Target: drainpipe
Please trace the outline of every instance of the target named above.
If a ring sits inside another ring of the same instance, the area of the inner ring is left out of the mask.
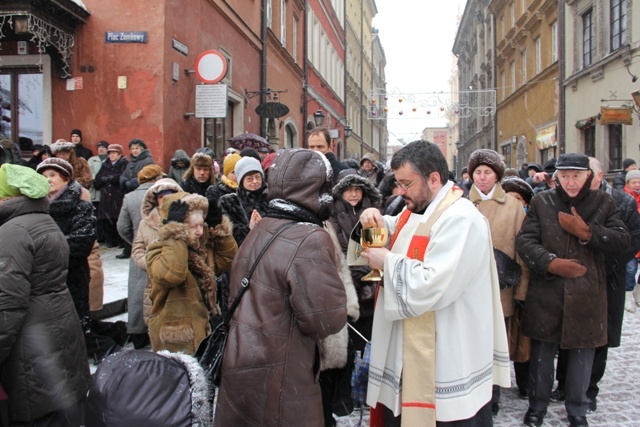
[[[559,152],[556,156],[556,158],[566,150],[565,131],[565,120],[566,116],[565,107],[565,94],[564,90],[565,70],[565,53],[564,49],[565,43],[565,38],[564,34],[565,30],[565,0],[559,0],[558,3],[558,61],[559,73],[558,80],[559,94],[558,98],[559,106],[559,113],[557,129],[558,137],[558,144]]]
[[[268,44],[267,37],[268,33],[267,20],[267,0],[262,0],[261,40],[262,42],[261,63],[260,84],[260,103],[263,104],[266,102],[266,95],[265,90],[267,87],[267,54]],[[266,126],[266,119],[261,116],[260,119],[260,133],[268,139],[268,134]]]
[[[303,22],[303,45],[304,43],[303,52],[303,87],[302,110],[302,126],[299,128],[303,130],[302,143],[302,147],[307,149],[306,124],[306,120],[308,113],[308,94],[309,90],[308,85],[308,76],[309,70],[307,58],[308,58],[308,19],[309,7],[308,0],[304,0],[304,10],[305,12]]]

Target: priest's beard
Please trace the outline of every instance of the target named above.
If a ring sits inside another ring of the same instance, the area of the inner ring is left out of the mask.
[[[406,194],[402,196],[405,201],[408,210],[417,214],[422,214],[426,209],[434,198],[436,194],[433,190],[430,189],[427,185],[423,185],[422,191],[416,196],[409,196]]]

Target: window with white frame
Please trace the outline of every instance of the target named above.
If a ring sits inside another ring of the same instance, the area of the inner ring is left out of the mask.
[[[272,27],[272,0],[267,0],[266,3],[266,13],[267,27],[270,28]]]
[[[281,43],[284,47],[286,44],[286,0],[281,0],[280,19],[281,26],[280,29],[280,37]]]
[[[506,36],[505,29],[505,21],[504,16],[503,14],[500,18],[500,25],[501,37],[503,40]]]
[[[536,74],[539,74],[542,70],[542,59],[541,42],[540,37],[536,37],[538,38],[535,38],[535,56]]]
[[[527,82],[527,54],[526,49],[522,51],[522,82],[523,84]]]
[[[527,0],[522,0],[522,14],[526,13],[527,9]]]
[[[626,40],[627,26],[627,0],[611,0],[610,21],[611,44],[610,45],[611,51],[615,51],[624,45]]]
[[[554,21],[551,25],[551,58],[552,62],[556,62],[558,59],[558,30],[557,21]]]
[[[589,67],[592,63],[592,54],[594,46],[593,33],[592,8],[582,15],[582,30],[583,37],[582,42],[583,52],[583,67]]]

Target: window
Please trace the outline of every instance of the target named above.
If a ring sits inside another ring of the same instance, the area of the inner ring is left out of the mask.
[[[585,149],[584,153],[591,157],[595,157],[595,126],[590,126],[583,131],[584,137]]]
[[[512,28],[516,27],[515,26],[515,8],[514,3],[511,3],[510,8],[511,27]]]
[[[503,101],[506,97],[506,78],[505,73],[503,70],[501,73],[501,83],[502,95],[502,99]]]
[[[583,67],[589,67],[592,63],[593,38],[592,17],[592,10],[588,10],[582,17],[583,31],[583,40],[582,44],[583,48]]]
[[[611,0],[611,9],[610,13],[611,29],[611,51],[614,51],[618,49],[625,43],[627,26],[627,0]]]
[[[227,106],[227,114],[225,118],[210,118],[204,119],[203,132],[204,130],[204,146],[212,148],[215,153],[222,153],[228,146],[227,140],[232,137],[233,125],[234,120],[233,118],[234,104],[230,101]]]
[[[537,37],[534,42],[535,44],[535,58],[536,74],[540,73],[542,69],[542,60],[541,55],[542,57],[541,48],[541,42],[540,37]]]
[[[522,53],[522,82],[523,84],[527,82],[527,54],[526,50],[523,50]]]
[[[609,158],[610,162],[609,167],[610,170],[618,169],[622,168],[622,124],[613,124],[608,126],[609,136]]]
[[[551,25],[551,44],[552,42],[551,49],[552,63],[556,62],[558,59],[558,48],[557,43],[558,45],[557,28],[557,21],[554,21]]]
[[[516,77],[515,64],[513,60],[510,64],[511,84],[511,93],[515,92],[516,88]]]
[[[293,38],[292,42],[293,46],[292,47],[292,55],[294,63],[298,62],[297,58],[298,48],[297,44],[298,38],[298,27],[299,23],[297,17],[294,17],[293,21],[292,34],[292,38]]]
[[[501,35],[502,39],[504,39],[506,35],[505,30],[505,28],[504,15],[500,17],[500,25]]]
[[[286,44],[286,0],[281,0],[280,18],[281,24],[281,29],[280,27],[281,32],[281,36],[280,41],[281,39],[281,43],[284,47]]]
[[[527,0],[522,0],[522,14],[525,14],[527,10]]]
[[[266,13],[267,27],[270,28],[272,27],[272,0],[267,0],[266,3]]]

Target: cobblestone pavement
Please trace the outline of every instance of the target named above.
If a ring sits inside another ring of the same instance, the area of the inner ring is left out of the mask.
[[[640,307],[636,313],[625,312],[621,347],[610,349],[606,373],[600,384],[600,391],[597,411],[587,415],[591,427],[640,427]],[[114,257],[122,251],[118,249],[108,249],[102,248],[101,252],[105,274],[105,302],[127,297],[127,279],[129,260],[119,260]],[[528,405],[527,401],[519,399],[512,371],[512,389],[502,391],[499,414],[494,418],[494,427],[505,427],[524,426],[522,421]],[[566,411],[563,404],[551,402],[543,427],[559,427],[568,425]],[[360,414],[355,410],[351,415],[339,418],[336,423],[340,427],[355,427],[360,425]],[[368,411],[364,411],[362,426],[368,426],[369,421]]]

